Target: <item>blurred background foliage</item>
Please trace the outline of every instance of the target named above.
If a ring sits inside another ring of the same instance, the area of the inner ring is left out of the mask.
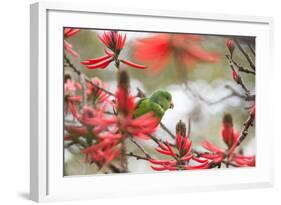
[[[222,118],[223,114],[227,112],[232,114],[234,121],[234,128],[240,131],[248,115],[246,107],[250,106],[238,97],[231,97],[219,103],[211,105],[192,95],[187,89],[184,83],[187,81],[190,88],[209,101],[215,101],[227,95],[230,91],[223,86],[229,85],[242,94],[243,90],[233,81],[231,71],[227,60],[225,56],[228,52],[225,42],[227,37],[225,36],[202,35],[204,40],[200,44],[205,50],[217,53],[219,55],[219,59],[217,63],[197,63],[193,68],[180,69],[176,66],[175,59],[171,59],[165,68],[158,75],[151,75],[149,69],[142,70],[126,67],[131,76],[131,89],[133,94],[137,93],[136,87],[140,87],[148,96],[154,91],[160,89],[168,90],[172,94],[173,102],[175,106],[173,110],[167,111],[162,121],[168,128],[174,132],[176,123],[180,120],[186,122],[191,118],[192,127],[190,136],[194,146],[200,150],[200,143],[206,138],[216,145],[226,149],[220,134]],[[99,31],[83,29],[78,33],[67,41],[73,45],[73,49],[79,53],[80,57],[74,58],[69,55],[72,61],[83,73],[89,77],[98,77],[103,81],[107,83],[110,90],[114,92],[116,87],[116,69],[113,63],[105,69],[100,69],[90,70],[82,66],[80,62],[88,58],[95,58],[104,55],[104,46],[97,36],[104,31]],[[78,175],[92,174],[96,172],[94,165],[84,164],[82,155],[73,150],[65,150],[65,175]],[[127,40],[121,54],[122,58],[131,60],[139,63],[132,55],[134,42],[145,37],[153,35],[153,33],[133,32],[126,31]],[[254,127],[249,130],[249,135],[241,146],[245,154],[255,154],[255,129]],[[133,172],[146,172],[151,170],[148,162],[129,158],[129,169]],[[254,75],[240,73],[245,83],[252,92],[255,93],[255,79]],[[236,48],[233,58],[240,64],[246,67],[249,67],[245,58]],[[151,142],[141,142],[147,150],[151,151],[154,155],[159,155],[153,149]],[[156,135],[164,139],[172,140],[160,128]],[[134,146],[128,142],[128,150],[141,154]],[[70,68],[65,68],[65,73],[71,74],[74,79],[78,79]],[[250,53],[246,46],[243,48]]]

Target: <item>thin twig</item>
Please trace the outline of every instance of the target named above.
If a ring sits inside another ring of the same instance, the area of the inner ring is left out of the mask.
[[[222,163],[227,164],[225,165],[230,165],[234,167],[239,167],[239,166],[231,162],[223,160]]]
[[[240,133],[238,140],[233,144],[229,151],[229,153],[232,153],[245,139],[248,135],[248,128],[249,130],[250,126],[253,126],[255,118],[251,113],[248,118],[243,124],[244,126],[241,132]]]
[[[147,158],[151,158],[151,156],[137,143],[131,136],[130,138],[131,142],[133,142],[138,148],[143,154],[144,152],[144,154]]]
[[[131,152],[124,154],[127,156],[134,157],[138,160],[147,160],[151,158],[141,156],[133,153]]]
[[[230,55],[225,55],[227,59],[228,59],[230,64],[233,63],[238,69],[238,71],[243,72],[248,74],[252,74],[254,75],[256,74],[255,71],[250,70],[245,68],[241,65],[239,64],[230,57]]]
[[[114,172],[112,173],[125,173],[113,164],[109,164],[109,168]]]
[[[191,119],[189,117],[188,122],[188,131],[187,136],[190,137],[191,129]]]
[[[234,79],[236,83],[240,85],[243,89],[244,90],[246,95],[250,95],[250,91],[245,84],[241,76],[239,75],[238,74],[234,67],[234,64],[230,62],[230,68],[232,71],[237,73],[237,75],[236,79]]]
[[[73,145],[79,145],[83,148],[86,148],[88,146],[85,142],[81,141],[78,137],[74,137],[72,140],[72,142],[71,142],[66,145],[64,145],[64,148],[68,148],[72,146]]]
[[[247,101],[251,101],[251,99],[247,97],[249,96],[243,95],[238,92],[233,88],[228,85],[225,85],[225,88],[230,90],[231,92],[231,93],[226,95],[226,96],[220,98],[213,101],[211,101],[207,99],[198,93],[193,89],[189,86],[187,82],[185,82],[186,89],[191,93],[193,97],[197,98],[206,104],[210,106],[218,104],[230,98],[234,97],[238,97],[243,99],[247,99]]]
[[[247,41],[246,42],[246,43],[248,47],[254,56],[255,56],[255,51],[252,47],[250,43]]]
[[[152,135],[149,135],[152,140],[159,146],[161,145],[159,144],[167,144],[168,143],[171,147],[175,147],[175,144],[165,141],[163,141],[163,140],[156,137]]]
[[[240,134],[239,139],[237,145],[238,146],[242,143],[247,136],[248,134],[248,130],[251,125],[252,127],[255,119],[254,116],[250,114],[248,118],[244,123],[244,127]]]
[[[76,144],[77,143],[73,141],[65,145],[64,146],[65,150],[66,149],[70,147],[71,147],[71,146]]]
[[[80,75],[80,80],[82,87],[82,104],[83,108],[85,106],[87,102],[87,98],[86,91],[87,89],[85,79],[85,75],[83,74]]]
[[[174,139],[175,139],[175,135],[165,126],[165,123],[164,125],[161,121],[160,124],[161,128],[165,131]]]
[[[246,101],[255,101],[255,94],[251,94],[243,95],[241,94],[232,87],[229,85],[225,85],[225,88],[231,90],[232,92],[232,94],[230,95],[234,96],[244,99]]]
[[[234,39],[235,42],[238,48],[245,57],[249,63],[250,67],[254,70],[255,70],[255,65],[250,57],[242,47],[237,39]]]
[[[151,138],[159,147],[161,142],[162,144],[162,140],[161,139],[157,139],[155,136],[151,135],[150,136]]]

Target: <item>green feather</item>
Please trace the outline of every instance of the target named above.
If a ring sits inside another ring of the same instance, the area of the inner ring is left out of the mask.
[[[136,108],[134,112],[134,117],[138,117],[143,115],[149,112],[153,112],[155,115],[155,116],[160,118],[161,120],[164,115],[166,110],[171,107],[172,101],[172,97],[170,93],[166,91],[160,91],[162,90],[158,91],[157,91],[152,94],[151,97],[142,99],[137,103]]]

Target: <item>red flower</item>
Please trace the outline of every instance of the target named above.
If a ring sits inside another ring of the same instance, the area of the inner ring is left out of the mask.
[[[76,91],[79,90],[83,89],[82,88],[81,84],[74,81],[70,79],[67,79],[65,83],[64,84],[64,96],[72,96],[76,95]]]
[[[118,146],[118,141],[114,140],[105,139],[100,142],[96,144],[86,148],[81,151],[81,152],[85,154],[85,161],[89,163],[93,163],[94,162],[98,164],[100,166],[104,166],[109,163],[113,160],[117,158],[120,154],[120,150]]]
[[[96,77],[92,79],[91,80],[92,83],[87,82],[87,88],[86,93],[88,97],[89,98],[90,98],[94,105],[106,102],[108,102],[109,95],[102,90],[107,88],[106,84],[105,84],[98,78]],[[99,89],[99,87],[101,88],[103,89]],[[93,86],[96,85],[98,86]]]
[[[80,31],[80,29],[66,28],[64,30],[64,34],[65,38],[66,38],[70,37],[74,35]]]
[[[86,65],[87,68],[90,69],[98,69],[96,68],[104,69],[112,62],[114,61],[113,53],[107,52],[109,53],[101,57],[92,59],[88,59],[82,62],[81,63],[81,64]]]
[[[75,109],[76,104],[80,102],[82,97],[76,94],[77,90],[81,90],[82,88],[80,84],[70,79],[66,79],[68,80],[64,83],[64,101],[66,104],[66,109],[71,112],[73,116],[75,116],[77,112],[76,111],[76,107]]]
[[[108,121],[108,125],[111,125],[118,135],[119,136],[125,138],[129,136],[135,137],[146,140],[152,138],[149,136],[155,132],[159,123],[159,118],[155,117],[153,113],[147,113],[137,118],[134,118],[133,115],[135,108],[135,101],[133,96],[131,96],[125,88],[119,87],[116,93],[116,109],[118,113],[116,116],[111,117],[111,120]],[[121,136],[118,134],[122,134]]]
[[[241,167],[245,166],[254,167],[255,165],[255,156],[246,156],[238,154],[236,154],[233,158],[234,161],[237,165]]]
[[[119,54],[122,49],[123,49],[126,39],[126,35],[123,35],[119,33],[116,31],[106,31],[108,32],[103,32],[105,33],[101,36],[99,36],[100,39],[104,44],[108,48],[113,52],[117,54]]]
[[[100,138],[105,139],[123,139],[129,137],[136,137],[142,139],[150,139],[150,135],[155,132],[159,123],[159,118],[155,117],[153,113],[147,113],[137,118],[134,118],[133,115],[135,108],[135,101],[134,97],[130,94],[129,89],[129,77],[126,71],[120,69],[119,73],[118,84],[118,89],[116,92],[115,107],[113,115],[106,115],[107,106],[109,102],[104,103],[101,107],[92,108],[86,105],[79,114],[74,105],[72,111],[73,115],[82,125],[94,128],[94,132],[98,134]]]
[[[71,37],[80,31],[80,29],[66,28],[64,30],[64,38],[68,38]],[[64,42],[64,48],[71,54],[75,57],[77,57],[80,55],[72,49],[72,45],[68,42],[65,39]]]
[[[77,111],[75,106],[72,108],[74,109],[73,113],[74,117],[82,124],[79,126],[69,125],[65,125],[64,128],[67,133],[64,138],[65,141],[75,140],[75,138],[82,137],[86,137],[91,136],[92,138],[91,142],[95,144],[91,145],[80,151],[85,154],[85,161],[89,163],[95,162],[99,167],[103,166],[109,163],[120,155],[120,150],[118,146],[120,137],[115,139],[110,136],[112,132],[107,132],[106,129],[108,128],[106,122],[104,114],[104,109],[94,109],[90,107],[86,106],[79,112]]]
[[[241,154],[232,153],[234,152],[234,150],[230,151],[226,150],[224,150],[215,146],[209,142],[208,141],[204,141],[204,142],[202,145],[203,147],[209,151],[211,152],[209,153],[201,153],[200,156],[207,159],[211,160],[213,163],[217,164],[221,164],[223,160],[227,159],[226,160],[230,165],[230,163],[235,166],[239,167],[250,166],[255,166],[255,156],[245,156]]]
[[[201,36],[196,35],[180,34],[158,34],[151,37],[139,40],[135,45],[134,57],[139,61],[144,63],[151,67],[154,74],[158,73],[168,64],[169,58],[173,55],[175,55],[177,62],[178,62],[187,66],[190,68],[197,62],[216,62],[218,59],[218,55],[214,53],[209,52],[203,49],[199,44],[202,40]]]
[[[92,59],[88,59],[80,63],[84,65],[89,69],[96,69],[100,68],[101,69],[105,69],[111,62],[115,61],[116,66],[119,67],[120,62],[125,64],[131,67],[139,69],[144,69],[147,67],[123,59],[119,59],[119,55],[123,48],[126,40],[126,34],[122,35],[116,31],[107,31],[101,36],[99,36],[99,38],[103,43],[110,51],[104,48],[105,54],[104,56]]]
[[[223,118],[223,120],[221,134],[224,141],[228,147],[228,149],[222,149],[212,144],[208,141],[204,141],[202,145],[205,149],[209,151],[210,152],[200,153],[201,158],[202,157],[211,160],[215,165],[220,164],[225,160],[227,161],[226,162],[234,164],[236,166],[255,166],[255,156],[245,156],[241,154],[238,154],[234,153],[236,148],[237,148],[237,143],[239,139],[239,132],[234,130],[233,128],[233,124],[232,117],[230,114],[225,114]]]
[[[153,113],[148,113],[137,118],[133,117],[134,108],[135,106],[134,97],[130,95],[125,95],[124,92],[119,89],[116,94],[116,108],[118,111],[118,115],[112,115],[106,116],[105,112],[107,104],[98,109],[85,106],[79,114],[74,105],[71,110],[73,115],[79,122],[85,126],[91,127],[95,128],[93,130],[94,133],[99,135],[99,138],[106,139],[118,139],[125,138],[130,136],[135,137],[146,140],[151,139],[150,136],[152,134],[156,131],[159,119],[155,117]]]
[[[175,141],[175,146],[176,150],[173,150],[173,149],[169,143],[167,141],[165,144],[159,143],[159,148],[154,149],[160,153],[164,155],[168,155],[174,159],[168,160],[161,160],[149,159],[149,160],[152,164],[159,165],[157,166],[151,166],[152,169],[156,171],[171,170],[169,171],[176,170],[185,170],[204,169],[209,167],[208,161],[207,160],[198,158],[194,156],[191,150],[191,147],[192,143],[189,139],[189,136],[183,136],[179,133],[177,133]],[[200,164],[198,165],[189,165],[190,160],[192,160],[198,163]]]
[[[135,105],[136,106],[134,97],[130,94],[129,87],[130,87],[129,82],[129,78],[128,73],[124,70],[120,70],[118,78],[118,89],[116,92],[116,107],[117,115],[113,117],[115,117],[116,122],[115,126],[119,133],[120,133],[125,137],[131,136],[143,139],[150,139],[150,135],[154,133],[159,123],[159,118],[154,116],[154,113],[150,112],[143,115],[137,118],[134,118]]]
[[[226,156],[226,152],[222,149],[218,147],[217,147],[209,142],[209,140],[208,142],[207,140],[203,142],[202,146],[207,150],[211,152],[212,153],[201,153],[200,156],[207,159],[211,160],[216,164],[221,164],[221,163],[224,159]]]

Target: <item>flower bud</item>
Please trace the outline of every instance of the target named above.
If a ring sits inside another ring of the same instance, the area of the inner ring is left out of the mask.
[[[186,127],[185,123],[180,120],[177,124],[176,127],[176,133],[179,134],[184,137],[186,136]]]
[[[224,141],[229,148],[230,148],[237,139],[239,136],[239,132],[235,131],[233,128],[233,120],[231,114],[227,113],[223,115],[223,123],[221,133],[222,136]]]
[[[125,70],[120,69],[118,73],[118,87],[123,89],[128,90],[130,86],[129,77],[128,72]]]
[[[256,106],[254,105],[250,110],[250,114],[254,119],[256,115]]]
[[[65,74],[64,77],[64,83],[68,82],[67,81],[72,79],[70,74]]]
[[[236,70],[233,69],[232,71],[232,75],[233,79],[237,82],[235,83],[241,84],[241,78],[238,74]]]
[[[232,57],[233,52],[235,48],[235,43],[233,39],[226,39],[226,45],[229,50],[231,57]]]
[[[232,115],[229,113],[225,113],[223,117],[223,124],[228,124],[232,126],[233,126],[233,122]]]

